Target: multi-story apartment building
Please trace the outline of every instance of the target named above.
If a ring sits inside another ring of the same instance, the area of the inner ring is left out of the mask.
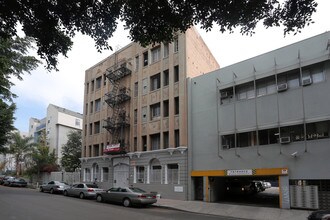
[[[67,143],[68,138],[67,137],[68,133],[73,130],[82,131],[83,122],[82,118],[84,118],[82,114],[51,104],[49,104],[47,108],[47,113],[45,118],[39,119],[34,118],[30,118],[29,123],[29,136],[34,137],[34,141],[37,142],[40,136],[43,132],[46,136],[47,144],[51,150],[55,150],[55,154],[57,158],[57,162],[60,166],[60,162],[62,155],[62,146]]]
[[[232,181],[255,181],[266,180],[278,187],[277,201],[277,207],[285,208],[330,209],[330,162],[329,158],[330,150],[330,32],[327,32],[302,41],[238,63],[198,77],[192,78],[188,84],[189,102],[188,106],[189,124],[189,165],[191,177],[189,181],[189,199],[200,199],[211,202],[225,200],[227,182]]]
[[[178,34],[173,43],[162,43],[143,47],[136,43],[132,43],[122,48],[107,58],[87,70],[85,74],[84,115],[84,128],[82,152],[82,174],[84,182],[92,182],[96,180],[101,187],[124,186],[133,185],[149,191],[156,191],[164,197],[181,199],[183,200],[187,198],[187,77],[194,77],[219,68],[219,65],[196,30],[192,28],[185,33]]]

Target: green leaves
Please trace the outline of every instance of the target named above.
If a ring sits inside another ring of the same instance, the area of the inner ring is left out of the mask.
[[[60,0],[52,1],[46,0],[40,1],[13,0],[0,2],[0,37],[5,38],[16,36],[17,32],[16,25],[20,23],[26,36],[31,37],[35,40],[38,47],[38,54],[47,61],[48,70],[56,69],[59,54],[66,56],[72,45],[72,39],[77,31],[94,38],[96,48],[100,51],[104,49],[112,49],[108,42],[116,30],[118,20],[123,21],[130,34],[132,41],[138,42],[142,45],[146,45],[159,42],[171,42],[177,31],[185,32],[191,25],[200,24],[203,29],[210,30],[214,24],[218,25],[221,32],[227,31],[231,32],[239,26],[241,34],[252,34],[258,22],[262,21],[265,27],[284,25],[284,34],[292,32],[297,33],[301,29],[312,22],[311,17],[316,10],[317,5],[316,0],[286,0],[281,3],[277,0],[252,0],[240,1],[218,0],[209,1],[197,0],[159,0],[155,1],[143,0],[120,0],[72,1]]]
[[[79,159],[81,156],[82,139],[81,135],[81,131],[71,131],[68,135],[68,139],[67,144],[63,145],[61,163],[67,172],[71,172],[75,171],[75,169],[80,167],[80,163],[81,163]]]

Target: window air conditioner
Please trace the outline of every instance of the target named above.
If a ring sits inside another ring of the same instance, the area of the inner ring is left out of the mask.
[[[228,92],[222,92],[220,93],[221,95],[222,100],[223,99],[228,97]]]
[[[286,91],[288,87],[287,88],[287,83],[284,83],[277,85],[277,91],[279,92]]]
[[[306,78],[302,79],[302,85],[305,86],[312,84],[312,80],[311,77]]]
[[[280,143],[283,144],[287,144],[291,142],[291,141],[289,136],[283,136],[285,137],[280,137]]]
[[[222,147],[224,150],[229,149],[230,149],[230,146],[228,145],[222,145]]]

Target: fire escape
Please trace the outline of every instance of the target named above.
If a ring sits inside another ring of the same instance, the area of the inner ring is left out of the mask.
[[[111,92],[107,93],[105,97],[105,102],[109,105],[112,110],[112,114],[109,118],[105,120],[104,128],[108,130],[111,134],[112,138],[111,145],[107,147],[104,151],[105,154],[126,154],[128,150],[129,145],[125,140],[125,134],[130,125],[129,122],[129,116],[126,111],[125,104],[131,99],[130,94],[130,89],[122,85],[122,79],[131,74],[131,70],[126,67],[126,62],[116,68],[108,68],[106,76],[110,82],[112,86]]]

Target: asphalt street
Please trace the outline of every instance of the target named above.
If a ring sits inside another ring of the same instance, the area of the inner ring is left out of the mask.
[[[78,198],[68,197],[39,192],[38,190],[25,188],[15,188],[0,186],[0,219],[7,220],[91,220],[100,220],[119,219],[124,220],[129,219],[140,220],[149,220],[147,219],[158,220],[173,219],[177,220],[190,219],[188,220],[197,219],[209,220],[218,219],[235,220],[236,218],[221,217],[217,216],[192,213],[159,207],[151,206],[144,208],[126,208],[120,205],[103,203],[99,203],[94,200],[83,200]]]

